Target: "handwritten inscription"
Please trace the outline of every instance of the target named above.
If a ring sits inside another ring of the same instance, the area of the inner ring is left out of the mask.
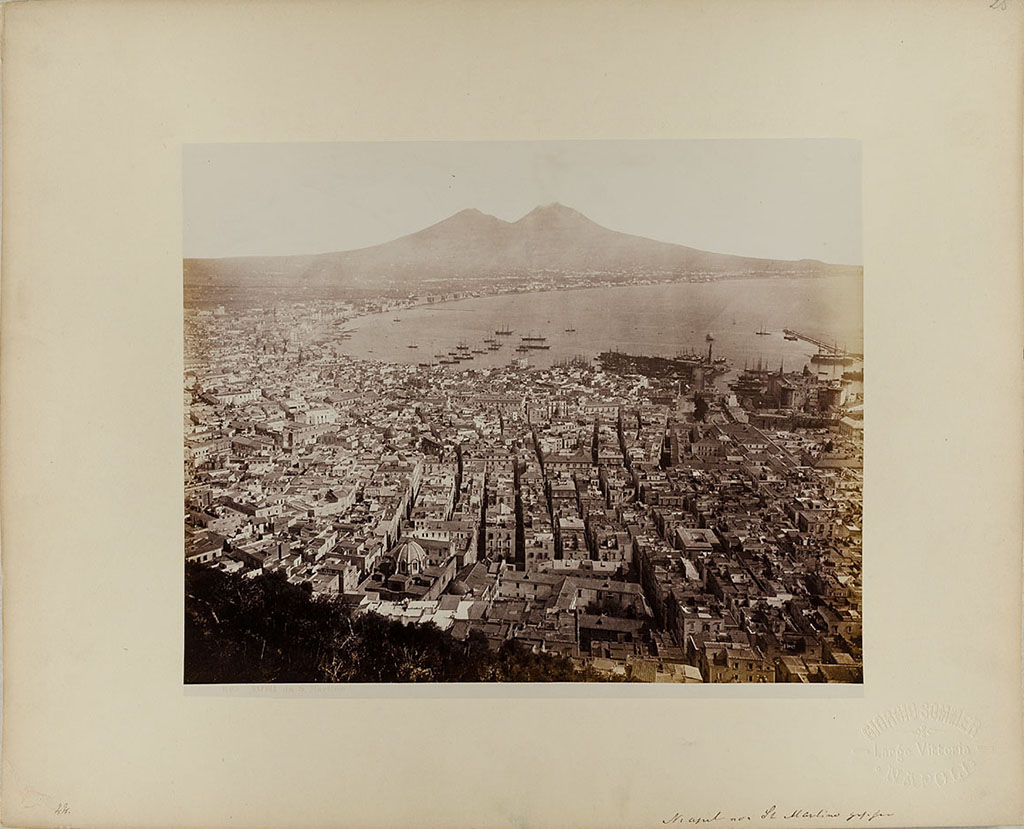
[[[731,814],[721,811],[701,815],[676,812],[673,816],[662,820],[661,824],[684,824],[694,826],[712,824],[733,824],[745,822],[777,821],[786,822],[815,821],[825,821],[855,824],[862,823],[870,823],[876,820],[894,817],[894,813],[877,810],[849,811],[840,811],[828,809],[804,809],[780,810],[777,805],[773,804],[759,814]]]

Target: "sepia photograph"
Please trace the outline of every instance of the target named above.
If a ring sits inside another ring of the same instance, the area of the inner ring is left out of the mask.
[[[184,150],[184,245],[185,683],[579,681],[713,683],[860,683],[863,365],[859,144],[847,141],[591,141],[587,142],[408,142],[186,146]]]

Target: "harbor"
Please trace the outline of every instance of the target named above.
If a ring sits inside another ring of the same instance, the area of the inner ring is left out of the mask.
[[[426,306],[392,308],[359,317],[347,340],[338,343],[339,352],[366,359],[415,364],[423,363],[423,352],[436,355],[434,361],[453,370],[496,368],[518,362],[540,369],[578,358],[590,362],[604,352],[691,359],[705,355],[712,335],[714,358],[730,362],[724,373],[720,362],[715,373],[726,381],[757,361],[791,370],[808,369],[829,374],[857,367],[862,349],[861,285],[859,280],[823,278],[814,280],[776,279],[767,284],[744,281],[642,285],[474,297]],[[799,308],[800,330],[793,330],[794,308]],[[850,309],[846,317],[834,313],[836,307]],[[834,348],[833,341],[847,345],[851,351]],[[400,309],[401,325],[391,323]]]

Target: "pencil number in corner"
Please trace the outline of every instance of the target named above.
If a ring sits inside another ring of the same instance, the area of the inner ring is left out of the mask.
[[[992,0],[989,4],[989,9],[1001,10],[1005,11],[1008,7],[1009,0]]]
[[[69,806],[67,802],[59,802],[54,810],[54,814],[59,815],[69,815],[71,811]]]

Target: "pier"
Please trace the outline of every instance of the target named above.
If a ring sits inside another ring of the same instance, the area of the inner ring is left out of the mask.
[[[797,338],[817,346],[822,353],[826,353],[831,355],[847,357],[855,359],[863,359],[863,354],[850,352],[833,344],[829,344],[825,342],[788,328],[783,328],[783,334],[797,337]]]

